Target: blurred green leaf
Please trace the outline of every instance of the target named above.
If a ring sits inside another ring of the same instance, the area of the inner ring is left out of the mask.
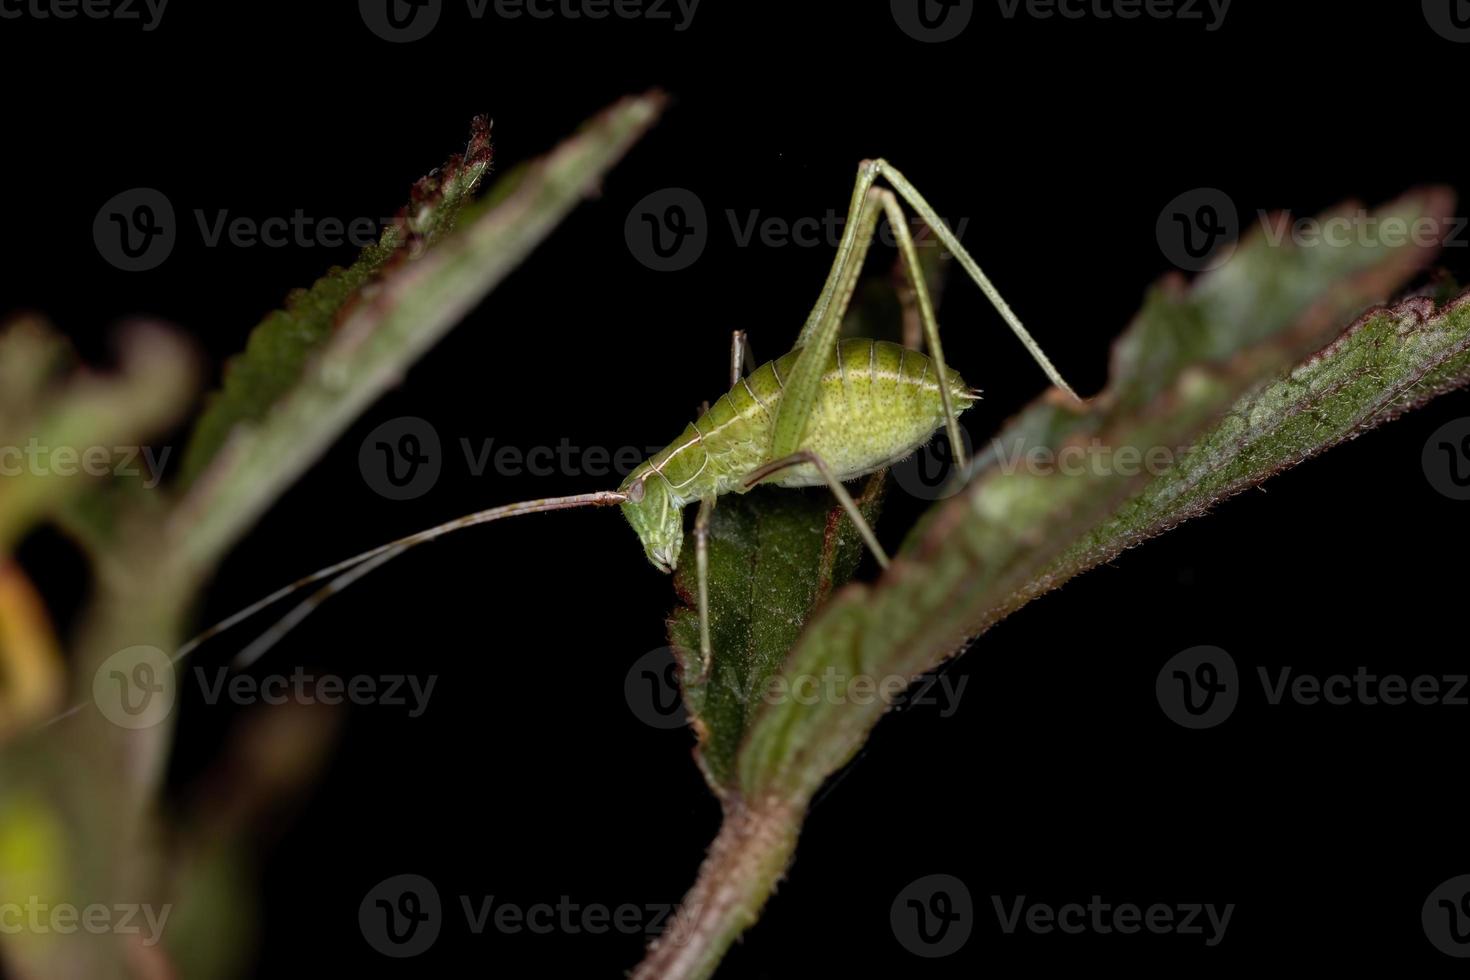
[[[111,655],[141,645],[177,651],[196,597],[214,564],[288,484],[368,405],[532,250],[579,200],[596,192],[604,174],[656,118],[665,100],[657,93],[616,103],[548,155],[523,167],[476,204],[468,201],[488,165],[487,131],[478,128],[468,153],[419,183],[412,201],[385,236],[350,269],[334,271],[259,326],[195,430],[181,493],[141,491],[135,480],[71,481],[106,493],[73,494],[69,482],[27,473],[0,481],[0,550],[39,516],[55,516],[87,546],[94,574],[92,603],[75,627],[69,656],[75,709],[46,728],[27,727],[0,756],[0,858],[11,840],[36,840],[35,821],[9,805],[22,797],[48,801],[51,825],[65,828],[65,866],[55,872],[65,895],[100,901],[190,902],[189,911],[170,927],[168,950],[108,935],[41,944],[5,940],[7,961],[27,977],[82,976],[96,979],[229,972],[249,922],[225,897],[241,895],[239,849],[258,824],[258,811],[309,774],[306,730],[278,724],[250,743],[251,764],[231,768],[232,792],[216,787],[187,834],[169,833],[156,802],[173,733],[173,712],[141,728],[118,726],[100,711],[93,680]],[[179,342],[156,330],[130,333],[115,377],[65,373],[68,351],[41,330],[0,333],[0,449],[33,438],[55,446],[115,445],[172,423],[193,392],[193,364]],[[164,854],[160,842],[173,842],[181,852]]]
[[[154,324],[134,323],[119,335],[119,367],[108,373],[71,369],[70,346],[36,320],[21,321],[0,333],[0,373],[9,385],[0,399],[0,555],[36,521],[55,514],[84,490],[95,489],[99,481],[121,469],[143,471],[143,442],[174,424],[197,390],[198,364],[193,348],[176,334]],[[99,454],[102,464],[91,462],[89,454]]]
[[[374,245],[366,248],[351,267],[333,269],[307,289],[295,290],[288,298],[286,308],[272,313],[252,331],[245,351],[226,366],[223,388],[211,396],[207,409],[199,420],[185,454],[183,481],[190,484],[217,454],[237,425],[259,422],[302,380],[311,358],[328,343],[344,309],[393,264],[414,260],[451,230],[492,166],[490,122],[482,117],[475,120],[468,148],[414,186],[411,202],[398,213]]]
[[[446,195],[408,208],[410,238],[388,258],[371,252],[347,278],[329,278],[323,297],[284,319],[268,321],[235,373],[241,375],[240,396],[223,400],[199,437],[202,456],[220,442],[218,429],[229,421],[232,433],[196,479],[175,523],[181,549],[193,566],[208,567],[339,434],[541,242],[580,200],[596,192],[605,173],[657,118],[665,99],[653,93],[620,101],[596,117],[548,155],[523,168],[481,202],[462,208],[461,197],[477,177],[478,162],[436,185]],[[291,379],[289,387],[281,387],[277,375]],[[268,381],[250,382],[257,373]]]

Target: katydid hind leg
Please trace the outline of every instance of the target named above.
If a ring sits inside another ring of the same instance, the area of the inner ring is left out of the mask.
[[[697,685],[704,683],[710,675],[713,662],[713,650],[710,626],[710,614],[708,580],[708,568],[710,527],[717,500],[713,495],[701,499],[697,513],[694,528],[696,555],[697,598],[699,622],[701,662],[698,675],[690,682]]]
[[[813,465],[823,478],[881,567],[887,569],[890,563],[889,559],[868,522],[847,490],[824,459],[818,454],[809,450],[803,450],[764,464],[745,477],[745,487],[750,488],[779,472],[800,465]]]
[[[915,243],[908,227],[906,216],[893,193],[885,189],[879,191],[879,197],[889,224],[893,230],[914,298],[931,359],[935,366],[942,408],[953,461],[962,473],[968,464],[950,389],[948,371],[940,339],[937,319]]]
[[[801,351],[784,386],[771,439],[769,456],[774,459],[788,456],[799,448],[806,425],[814,409],[823,373],[835,354],[842,320],[851,301],[858,277],[871,244],[881,207],[872,183],[878,171],[873,164],[865,164],[859,171],[839,249],[817,304],[810,313],[797,342]]]
[[[771,439],[770,456],[778,460],[797,451],[816,401],[821,377],[837,341],[840,325],[871,243],[880,207],[887,213],[916,292],[928,344],[940,366],[941,383],[946,379],[936,319],[905,217],[889,191],[873,186],[880,175],[913,208],[975,282],[1054,385],[1075,399],[1076,395],[953,232],[903,174],[882,158],[861,163],[838,252],[817,304],[806,321],[798,341],[802,351],[787,382]],[[964,466],[965,456],[947,383],[940,386],[948,436],[957,465]]]
[[[830,320],[839,325],[870,246],[879,211],[878,201],[870,192],[878,172],[875,163],[865,161],[859,168],[837,252],[817,302],[808,315],[795,346],[808,347],[826,329]]]
[[[884,159],[865,162],[872,167],[876,176],[880,174],[909,205],[955,257],[1024,346],[1052,383],[1074,399],[1080,400],[1073,389],[1063,378],[1047,356],[967,250],[932,207],[902,173]],[[931,346],[937,342],[931,338]]]
[[[749,342],[747,332],[743,330],[734,330],[732,336],[730,363],[730,384],[732,388],[741,381],[743,377],[754,372],[758,366],[755,362],[753,350]]]

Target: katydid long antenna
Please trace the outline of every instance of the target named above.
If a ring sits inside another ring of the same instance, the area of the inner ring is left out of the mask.
[[[536,499],[495,507],[460,517],[425,530],[387,543],[312,573],[281,588],[208,628],[180,646],[172,659],[177,662],[204,643],[284,599],[324,580],[325,584],[276,622],[232,659],[234,669],[248,668],[324,602],[356,581],[417,545],[430,542],[451,533],[509,517],[577,508],[614,506],[625,501],[628,494],[616,491],[600,491],[562,497]]]
[[[562,497],[536,499],[500,506],[469,514],[385,544],[319,570],[286,585],[213,625],[182,644],[168,660],[177,664],[204,643],[281,601],[319,582],[326,582],[233,658],[232,667],[237,670],[248,668],[324,602],[364,576],[414,547],[457,531],[514,516],[586,507],[603,507],[617,505],[628,499],[628,495],[618,491],[601,491]],[[75,715],[85,704],[80,702],[55,715],[39,727],[45,729]]]

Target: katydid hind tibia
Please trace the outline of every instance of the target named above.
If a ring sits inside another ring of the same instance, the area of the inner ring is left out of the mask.
[[[236,656],[236,667],[247,667],[328,598],[410,548],[459,530],[517,515],[585,507],[620,505],[654,567],[669,573],[677,566],[684,537],[684,508],[698,502],[695,532],[702,671],[711,663],[707,574],[709,521],[719,495],[744,492],[763,482],[789,487],[827,484],[883,568],[888,557],[842,483],[870,474],[917,451],[941,428],[945,429],[955,463],[962,471],[967,463],[956,417],[979,398],[945,362],[933,305],[899,197],[910,206],[979,287],[1052,382],[1073,398],[1077,397],[947,225],[902,174],[881,158],[861,163],[838,251],[821,293],[790,353],[746,373],[748,353],[743,332],[735,333],[729,389],[674,441],[636,468],[617,490],[518,502],[471,514],[383,545],[298,579],[201,633],[178,650],[176,660],[213,637],[283,599],[316,585],[317,589]],[[922,327],[928,354],[891,343],[838,337],[881,214],[891,226]]]

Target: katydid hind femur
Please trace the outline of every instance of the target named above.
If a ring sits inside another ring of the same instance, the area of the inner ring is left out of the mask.
[[[902,174],[881,158],[861,163],[838,251],[821,293],[790,353],[745,373],[750,359],[743,332],[734,334],[729,389],[673,442],[635,469],[617,490],[519,502],[475,513],[383,545],[299,579],[215,625],[183,645],[173,657],[176,662],[200,644],[291,595],[324,583],[235,657],[236,667],[247,667],[328,598],[410,548],[459,530],[517,515],[585,507],[620,505],[654,567],[669,573],[677,567],[684,535],[684,508],[698,502],[695,532],[702,671],[707,673],[711,660],[707,574],[709,522],[718,496],[768,483],[786,487],[828,485],[882,567],[889,559],[843,484],[911,455],[944,427],[956,465],[963,471],[967,464],[957,418],[979,398],[945,362],[933,305],[899,197],[912,208],[982,291],[1053,383],[1071,397],[1077,397],[947,225]],[[891,226],[921,323],[928,354],[892,343],[838,337],[881,214]]]

